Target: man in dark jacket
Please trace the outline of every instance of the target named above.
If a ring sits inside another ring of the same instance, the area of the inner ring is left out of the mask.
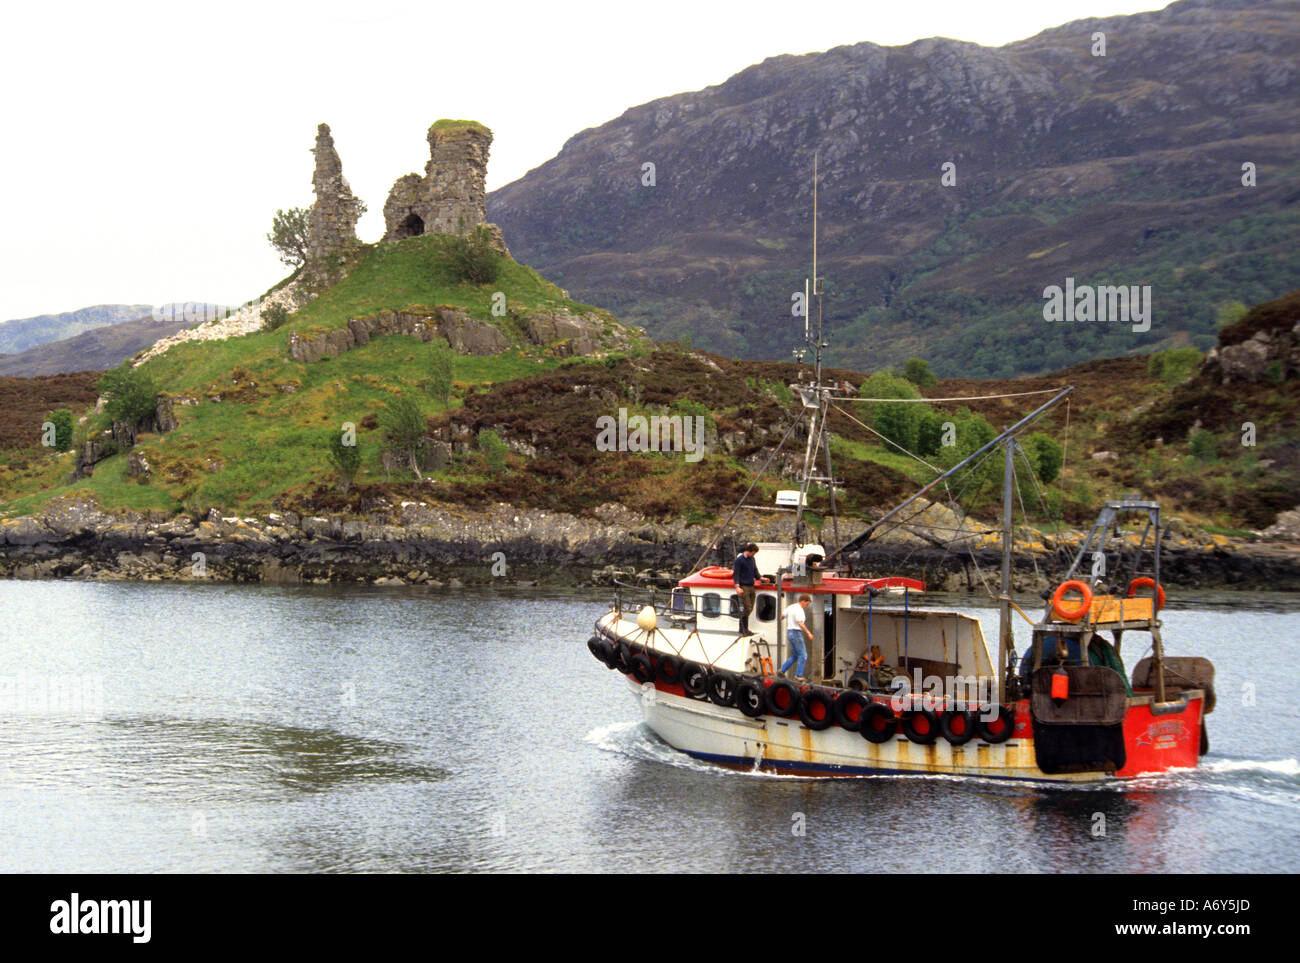
[[[755,584],[758,579],[758,570],[754,558],[758,550],[757,544],[751,542],[745,546],[744,551],[737,556],[733,564],[733,579],[736,591],[741,597],[741,612],[739,620],[739,631],[742,636],[749,634],[748,618],[754,608],[756,596]]]

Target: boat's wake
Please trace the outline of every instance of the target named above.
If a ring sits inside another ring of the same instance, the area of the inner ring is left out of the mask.
[[[1201,770],[1216,773],[1260,773],[1288,777],[1300,777],[1300,761],[1291,757],[1287,759],[1266,761],[1250,760],[1235,760],[1225,759],[1212,761],[1201,766]]]
[[[811,777],[780,775],[764,771],[731,769],[700,760],[674,748],[662,740],[644,722],[624,722],[612,724],[594,729],[584,737],[584,741],[606,751],[642,761],[662,764],[695,772],[729,776],[752,776],[768,779],[794,779],[805,780]]]

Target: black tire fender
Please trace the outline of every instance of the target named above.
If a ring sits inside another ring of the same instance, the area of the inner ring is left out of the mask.
[[[673,685],[679,684],[683,661],[679,657],[672,655],[664,655],[659,658],[656,668],[656,678],[664,684]]]
[[[679,680],[687,696],[698,699],[707,697],[708,673],[704,666],[696,662],[684,661],[679,671]]]
[[[961,746],[969,742],[976,735],[976,714],[967,710],[958,710],[954,709],[944,712],[939,719],[939,729],[945,740],[953,746]]]
[[[809,687],[803,691],[798,702],[798,713],[801,723],[807,728],[814,731],[821,731],[827,729],[835,723],[834,708],[834,700],[826,690],[815,687]]]
[[[722,671],[715,671],[709,675],[706,689],[709,700],[720,707],[729,707],[734,705],[736,690],[739,681],[733,673]]]
[[[741,680],[735,690],[735,704],[745,716],[755,718],[764,714],[765,706],[764,687],[760,681],[750,678]]]
[[[800,691],[790,682],[783,679],[777,679],[766,689],[766,710],[768,714],[787,718],[797,713],[800,700]]]
[[[1015,716],[1014,707],[1004,705],[998,707],[992,719],[986,719],[983,711],[978,715],[976,721],[976,733],[981,740],[989,744],[1000,744],[1009,740],[1014,733],[1014,722]]]
[[[940,734],[939,718],[934,711],[926,709],[904,711],[900,718],[900,729],[909,740],[919,745],[929,745],[934,743]]]
[[[887,704],[873,701],[864,710],[859,726],[859,732],[867,741],[877,744],[885,743],[894,737],[898,729],[898,719],[894,712]]]
[[[841,693],[836,699],[833,706],[833,712],[836,724],[848,731],[858,732],[863,715],[870,703],[869,699],[859,691],[849,689]]]
[[[649,656],[644,651],[632,656],[630,668],[631,675],[638,683],[644,684],[652,682],[655,676],[654,666]]]

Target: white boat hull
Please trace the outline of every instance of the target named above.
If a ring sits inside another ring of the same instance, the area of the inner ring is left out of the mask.
[[[648,727],[667,744],[695,758],[725,766],[804,776],[841,776],[903,774],[937,774],[1054,782],[1094,782],[1114,777],[1104,773],[1059,774],[1048,777],[1036,766],[1032,741],[1014,739],[994,746],[974,740],[964,746],[953,746],[940,739],[929,745],[916,744],[900,734],[881,744],[871,743],[859,734],[835,726],[818,732],[804,727],[798,720],[766,716],[751,719],[731,708],[718,707],[707,701],[670,694],[627,678],[628,687],[641,708]]]

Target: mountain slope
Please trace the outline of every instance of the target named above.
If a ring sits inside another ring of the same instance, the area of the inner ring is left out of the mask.
[[[1256,303],[1286,292],[1300,273],[1300,4],[1261,0],[1185,0],[1156,13],[1075,22],[998,49],[938,38],[891,49],[865,42],[816,54],[770,58],[713,88],[654,101],[570,139],[556,158],[489,196],[488,216],[503,227],[515,254],[575,292],[662,337],[692,336],[696,345],[744,357],[787,357],[801,326],[791,315],[791,297],[809,270],[812,152],[820,151],[821,251],[834,361],[867,369],[922,353],[940,374],[1009,375],[1189,342],[1208,349],[1224,302]],[[1051,327],[1042,319],[1042,291],[1070,276],[1080,283],[1152,285],[1152,330],[1135,334],[1128,325]],[[955,163],[956,186],[940,186],[943,163]],[[1242,186],[1245,162],[1255,165],[1257,187]],[[1106,56],[1091,54],[1097,32],[1107,35]],[[645,163],[654,163],[655,186],[642,186]]]
[[[72,337],[36,346],[16,354],[0,357],[0,376],[36,376],[78,371],[100,371],[114,366],[151,345],[159,339],[191,326],[194,322],[183,320],[157,323],[150,315],[132,320],[103,325]]]
[[[96,328],[146,317],[151,313],[152,305],[128,305],[116,304],[91,306],[74,311],[6,321],[0,324],[0,353],[15,354],[41,345],[66,339]]]

